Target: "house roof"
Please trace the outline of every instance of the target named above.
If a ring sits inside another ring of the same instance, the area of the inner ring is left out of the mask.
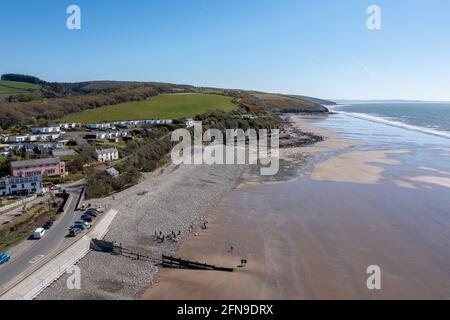
[[[21,161],[15,161],[11,162],[11,167],[16,169],[19,168],[36,166],[54,164],[58,164],[61,162],[59,158],[46,158],[44,159],[29,160]]]
[[[115,176],[119,175],[119,171],[112,167],[107,169],[106,168],[106,172],[110,175],[113,176]]]

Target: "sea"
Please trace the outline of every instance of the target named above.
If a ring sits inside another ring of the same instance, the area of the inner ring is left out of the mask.
[[[394,103],[361,103],[332,106],[330,110],[357,118],[399,127],[406,129],[425,133],[443,137],[450,138],[450,103],[416,102],[398,102]]]

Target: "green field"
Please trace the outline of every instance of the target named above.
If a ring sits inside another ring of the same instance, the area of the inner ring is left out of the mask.
[[[14,94],[27,93],[40,87],[39,85],[22,82],[5,81],[1,80],[0,83],[0,95],[10,94]]]
[[[143,101],[135,102],[129,102],[116,105],[102,107],[84,111],[79,113],[71,114],[62,119],[62,121],[72,122],[91,123],[106,121],[133,120],[156,119],[170,119],[187,118],[204,113],[209,110],[213,110],[218,109],[226,111],[231,111],[237,109],[237,105],[232,102],[232,98],[227,96],[204,94],[166,94],[153,97]]]

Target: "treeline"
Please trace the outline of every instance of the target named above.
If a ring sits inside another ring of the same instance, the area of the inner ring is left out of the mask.
[[[290,113],[319,113],[328,112],[327,108],[317,103],[310,101],[304,100],[290,96],[280,95],[262,94],[258,96],[252,95],[246,95],[241,99],[240,104],[248,109],[257,112],[266,109],[272,110],[273,112]]]
[[[1,80],[6,81],[25,82],[25,83],[38,84],[38,85],[46,83],[43,81],[37,77],[32,76],[28,75],[18,74],[4,74],[1,76]]]

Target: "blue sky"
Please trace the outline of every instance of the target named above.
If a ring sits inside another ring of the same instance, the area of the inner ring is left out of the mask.
[[[128,1],[118,0],[17,0],[13,1],[1,0],[0,17],[0,74],[9,72],[31,74],[49,81],[126,80],[158,81],[217,87],[237,88],[306,95],[332,99],[399,99],[450,100],[450,1],[446,0],[304,0],[132,0]],[[80,5],[82,30],[68,30],[66,26],[66,7],[71,4]],[[374,3],[381,8],[382,29],[377,31],[366,29],[367,7]]]

